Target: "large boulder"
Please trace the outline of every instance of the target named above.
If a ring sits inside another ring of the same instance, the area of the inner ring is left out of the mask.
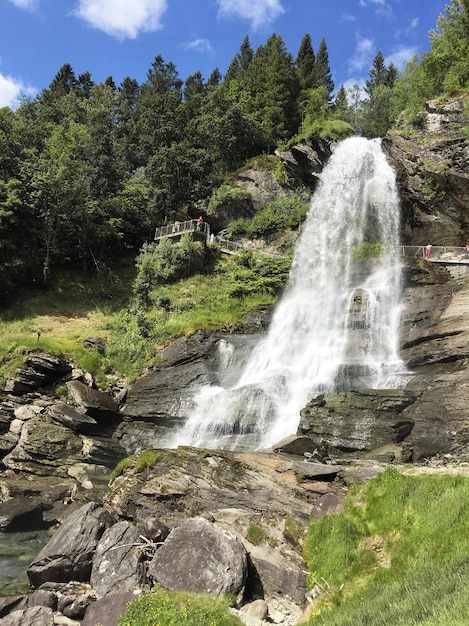
[[[149,563],[148,572],[150,576],[169,590],[182,590],[197,593],[207,593],[213,596],[228,594],[238,595],[243,589],[246,581],[248,564],[247,553],[242,543],[233,534],[202,517],[197,517],[188,520],[171,532],[166,540]]]
[[[107,420],[119,417],[119,406],[112,397],[108,394],[93,388],[85,384],[78,380],[67,381],[68,390],[75,403],[79,408],[90,416],[98,420]]]
[[[97,503],[91,502],[72,513],[58,529],[50,540],[39,553],[27,570],[29,581],[34,588],[45,582],[52,581],[56,582],[81,581],[89,581],[92,567],[93,556],[99,541],[107,528],[115,521],[107,510]]]
[[[145,571],[139,547],[144,544],[139,529],[126,521],[120,521],[106,530],[98,544],[93,559],[90,582],[98,599],[110,593],[132,591],[136,588],[142,588],[145,583]]]
[[[309,402],[300,412],[301,416],[297,434],[309,436],[317,446],[324,446],[331,455],[337,456],[346,453],[361,455],[389,443],[399,443],[404,441],[412,431],[415,422],[407,416],[405,409],[416,401],[416,394],[407,390],[383,390],[367,389],[358,391],[322,394]]]

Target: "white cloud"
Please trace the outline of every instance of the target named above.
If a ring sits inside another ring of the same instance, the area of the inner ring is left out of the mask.
[[[374,40],[367,38],[358,39],[354,54],[348,61],[349,68],[351,72],[360,71],[370,66],[373,57],[374,49]]]
[[[350,14],[344,13],[341,18],[343,22],[354,22],[356,21],[356,17],[354,15]]]
[[[10,0],[10,2],[20,9],[29,10],[34,10],[38,4],[38,0]]]
[[[233,16],[250,21],[253,29],[258,29],[263,26],[269,26],[274,20],[285,12],[280,0],[217,0],[219,7],[219,16]]]
[[[22,95],[34,95],[38,92],[32,88],[26,86],[20,81],[8,76],[6,76],[0,73],[0,107],[6,106],[12,108],[16,108]]]
[[[79,6],[75,13],[79,17],[83,19],[93,27],[119,39],[129,38],[134,39],[141,32],[155,31],[161,29],[161,19],[167,8],[167,0],[79,0]]]
[[[181,44],[180,47],[185,50],[192,50],[201,53],[207,53],[213,56],[214,52],[213,47],[211,43],[208,39],[202,38],[195,38],[195,39]]]
[[[359,5],[364,8],[371,6],[376,8],[376,12],[387,17],[393,16],[393,11],[391,6],[387,0],[360,0]]]
[[[392,54],[388,55],[385,59],[385,64],[388,65],[391,63],[399,70],[402,70],[406,64],[406,63],[410,61],[418,51],[416,47],[408,46],[407,47],[401,46],[395,50]]]

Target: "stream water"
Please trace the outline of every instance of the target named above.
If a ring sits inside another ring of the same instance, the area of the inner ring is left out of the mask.
[[[171,444],[228,449],[256,449],[268,447],[282,438],[296,432],[300,411],[310,399],[322,392],[343,391],[353,388],[393,388],[401,386],[404,367],[398,353],[398,330],[401,288],[401,267],[398,253],[400,212],[394,172],[387,162],[379,141],[355,137],[341,142],[324,168],[297,245],[286,291],[276,309],[268,334],[256,344],[242,368],[231,369],[238,375],[221,373],[222,386],[205,386],[194,399],[197,406]],[[370,256],[369,252],[378,250],[379,256]],[[230,371],[228,357],[226,369]]]

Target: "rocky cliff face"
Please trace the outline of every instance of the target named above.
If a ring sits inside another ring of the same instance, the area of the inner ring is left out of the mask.
[[[442,102],[432,101],[427,103],[427,115],[420,129],[406,129],[401,121],[396,130],[383,139],[383,147],[396,170],[402,203],[402,231],[404,243],[423,245],[429,241],[437,245],[447,245],[456,246],[465,245],[469,237],[469,138],[468,129],[469,95]]]

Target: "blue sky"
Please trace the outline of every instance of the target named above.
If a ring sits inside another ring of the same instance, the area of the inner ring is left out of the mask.
[[[127,75],[142,84],[155,57],[160,54],[166,62],[173,62],[182,80],[199,70],[206,80],[216,66],[224,75],[247,33],[254,50],[274,32],[282,37],[289,52],[296,57],[303,35],[310,33],[315,53],[324,35],[328,47],[330,64],[337,90],[341,85],[364,84],[376,52],[381,49],[388,64],[391,60],[400,70],[416,51],[420,54],[430,49],[428,31],[436,26],[436,20],[450,0],[0,0],[0,106],[16,107],[22,94],[32,96],[48,86],[63,63],[70,63],[76,75],[89,71],[94,82],[101,82],[111,75],[118,86]]]

